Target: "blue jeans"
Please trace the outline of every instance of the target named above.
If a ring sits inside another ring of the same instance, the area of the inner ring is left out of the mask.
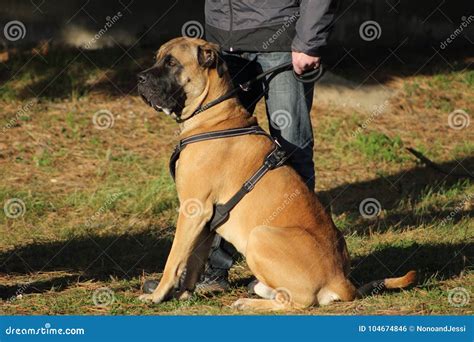
[[[266,106],[266,111],[271,135],[277,139],[289,157],[289,161],[292,166],[299,174],[312,191],[315,185],[315,175],[313,157],[313,134],[310,116],[313,98],[314,84],[297,82],[291,69],[277,74],[268,75],[263,82],[253,85],[249,91],[239,93],[239,98],[244,107],[252,114],[257,103],[264,95]],[[236,86],[249,80],[271,68],[292,61],[291,52],[278,52],[246,53],[223,53],[233,81]],[[212,278],[226,275],[227,271],[233,264],[233,257],[236,253],[234,247],[216,235],[209,258],[207,276]]]
[[[293,77],[293,71],[289,70],[280,73],[268,75],[264,81],[255,85],[247,92],[240,92],[239,97],[241,102],[249,112],[253,113],[257,102],[264,96],[266,105],[266,111],[271,135],[277,139],[289,156],[289,162],[300,175],[312,191],[315,185],[315,177],[313,157],[313,134],[310,115],[312,105],[314,85],[310,83],[300,83]],[[242,83],[271,68],[291,61],[291,52],[266,52],[264,53],[228,53],[224,54],[233,81],[236,85]]]

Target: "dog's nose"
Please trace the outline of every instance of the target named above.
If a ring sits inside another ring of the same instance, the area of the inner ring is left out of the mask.
[[[139,73],[137,76],[138,81],[139,83],[143,83],[146,82],[147,78],[147,75],[146,74],[142,72],[143,73]]]

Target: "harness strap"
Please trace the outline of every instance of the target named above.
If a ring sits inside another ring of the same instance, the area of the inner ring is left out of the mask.
[[[254,134],[263,135],[269,138],[275,144],[275,148],[266,156],[263,164],[243,185],[236,194],[229,199],[225,204],[216,204],[214,208],[214,212],[209,225],[211,231],[215,230],[229,218],[230,211],[240,202],[245,195],[253,189],[256,184],[267,172],[284,164],[287,158],[279,143],[259,126],[251,126],[251,127],[231,129],[205,133],[194,135],[180,141],[176,146],[170,159],[169,168],[174,181],[175,179],[175,174],[176,162],[178,161],[181,151],[189,144],[208,140],[238,136],[250,134]]]
[[[253,189],[256,184],[267,172],[284,164],[287,159],[285,153],[278,144],[277,144],[274,150],[269,153],[266,157],[264,163],[244,184],[235,195],[224,204],[217,204],[214,208],[214,212],[209,224],[210,230],[211,232],[216,230],[217,228],[228,220],[231,211],[244,197],[248,193]]]
[[[261,127],[257,126],[250,126],[250,127],[230,129],[211,132],[203,133],[191,136],[181,140],[175,147],[170,159],[169,166],[171,176],[175,181],[175,174],[176,162],[178,161],[181,151],[188,145],[192,143],[209,140],[222,138],[233,137],[242,135],[253,134],[258,134],[267,136],[272,139]]]

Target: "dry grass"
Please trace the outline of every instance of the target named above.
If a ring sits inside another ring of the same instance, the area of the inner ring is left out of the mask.
[[[79,58],[22,112],[18,111],[32,100],[31,92],[37,93],[60,72],[52,68],[41,69],[41,61],[34,61],[0,89],[1,123],[13,123],[4,130],[0,126],[0,168],[2,176],[0,203],[17,197],[27,205],[24,215],[15,219],[0,215],[0,312],[7,314],[237,314],[228,307],[238,297],[247,296],[244,284],[251,275],[244,262],[240,262],[231,270],[232,290],[224,295],[208,298],[196,297],[187,302],[174,301],[157,306],[145,305],[136,300],[143,277],[160,275],[171,242],[177,204],[173,184],[167,172],[167,159],[176,140],[176,124],[146,107],[123,80],[131,76],[126,64],[111,72],[98,56],[97,66],[90,66],[85,58]],[[448,114],[458,108],[474,114],[473,71],[460,67],[454,71],[407,77],[393,77],[384,84],[396,93],[380,114],[370,111],[316,104],[313,114],[318,191],[331,206],[334,219],[345,234],[354,260],[353,281],[359,283],[416,268],[420,275],[418,286],[410,290],[385,294],[353,302],[295,312],[299,314],[473,314],[472,305],[452,306],[448,301],[448,291],[457,287],[465,288],[472,297],[474,280],[472,272],[473,240],[472,210],[474,186],[470,180],[440,173],[422,165],[401,147],[415,147],[450,172],[465,172],[474,169],[474,150],[472,125],[462,130],[453,130],[448,125]],[[363,219],[358,212],[358,204],[366,197],[378,198],[383,208],[380,216],[372,220]],[[98,131],[92,123],[93,113],[105,109],[113,113],[115,120],[112,128]],[[106,306],[94,305],[93,294],[103,287],[112,289],[114,302]],[[0,73],[1,80],[7,80],[21,65],[19,61]],[[67,65],[69,59],[51,55],[52,65]],[[257,108],[257,115],[263,123],[264,106],[261,102]],[[357,135],[353,134],[365,123],[369,124]],[[383,134],[389,135],[399,142],[387,141]],[[443,220],[454,211],[453,221]],[[107,83],[111,78],[119,90]]]

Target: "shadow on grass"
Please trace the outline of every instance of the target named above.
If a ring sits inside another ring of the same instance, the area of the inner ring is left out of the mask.
[[[466,269],[472,267],[474,260],[474,242],[465,242],[467,243],[447,244],[425,244],[411,243],[405,246],[386,246],[364,256],[356,257],[351,258],[351,271],[349,276],[354,285],[357,287],[375,280],[401,276],[412,270],[417,272],[416,286],[422,286],[431,279],[444,280],[460,276]],[[231,285],[235,287],[245,286],[255,278],[250,277],[236,279]]]
[[[390,210],[396,208],[402,201],[410,203],[414,206],[423,201],[427,188],[435,192],[441,189],[448,189],[458,185],[462,179],[468,184],[470,180],[454,175],[458,173],[464,173],[468,170],[474,170],[474,156],[469,156],[463,160],[446,162],[439,164],[449,175],[444,174],[429,167],[421,166],[388,176],[381,176],[375,179],[351,184],[345,184],[326,191],[318,192],[319,196],[325,199],[326,204],[330,204],[332,213],[336,215],[347,213],[360,218],[359,205],[365,198],[374,198],[380,202],[382,209],[389,210],[386,216],[373,221],[363,221],[358,223],[349,230],[365,234],[371,225],[374,231],[383,232],[389,229],[402,229],[422,223],[430,224],[448,217],[453,210],[438,210],[434,208],[422,214],[414,211],[402,213]],[[456,222],[463,216],[472,217],[474,212],[471,210],[457,213],[452,222]]]
[[[463,270],[472,265],[474,254],[474,243],[470,242],[465,243],[451,244],[420,244],[414,243],[408,246],[388,246],[375,251],[366,256],[352,259],[352,270],[350,276],[356,286],[358,286],[376,279],[380,279],[400,276],[411,270],[417,270],[417,283],[422,284],[433,277],[437,279],[448,279],[454,277],[459,276]]]
[[[78,275],[64,275],[57,277],[52,277],[48,279],[40,280],[20,284],[10,285],[0,285],[0,299],[7,300],[14,300],[16,296],[25,294],[34,293],[44,293],[49,291],[54,288],[55,291],[59,291],[65,289],[71,284],[78,280]]]
[[[156,272],[162,271],[170,246],[169,240],[148,241],[146,248],[135,250],[130,249],[138,247],[130,240],[146,237],[142,235],[137,237],[119,238],[107,254],[102,253],[95,243],[85,240],[73,240],[63,243],[36,245],[29,245],[15,251],[13,255],[7,253],[0,256],[2,263],[7,259],[7,263],[1,266],[0,271],[12,274],[28,274],[32,272],[63,271],[74,272],[74,275],[65,275],[18,285],[0,285],[0,299],[8,299],[17,294],[40,293],[50,291],[53,287],[56,291],[65,289],[77,281],[98,280],[109,280],[112,275],[118,279],[130,279],[141,275],[144,270]],[[352,262],[353,269],[350,276],[356,286],[375,280],[395,276],[400,276],[411,270],[416,270],[418,274],[418,284],[422,284],[430,278],[447,279],[458,276],[467,266],[472,264],[474,247],[474,243],[470,242],[463,244],[418,244],[414,243],[408,246],[388,246],[375,251],[366,256],[354,258]],[[108,238],[96,238],[96,243],[106,248],[113,240]],[[245,278],[234,281],[233,286],[245,286],[251,279]],[[59,249],[64,251],[57,254]]]
[[[130,234],[123,236],[98,236],[76,238],[65,241],[25,245],[12,251],[0,254],[0,272],[12,275],[18,274],[25,275],[41,272],[64,271],[75,275],[60,277],[50,280],[29,283],[21,293],[40,292],[49,291],[52,287],[59,288],[66,288],[72,283],[77,281],[96,280],[110,280],[110,277],[126,280],[142,275],[143,271],[152,272],[161,272],[163,268],[171,246],[171,237],[158,237],[154,231],[137,234]],[[18,290],[18,286],[0,286],[0,298],[10,298]]]
[[[49,290],[52,286],[63,289],[76,280],[108,280],[112,276],[118,279],[129,279],[139,276],[145,271],[151,273],[162,271],[171,246],[171,237],[157,234],[155,229],[137,234],[132,233],[122,236],[96,236],[76,238],[65,241],[46,243],[33,243],[0,254],[0,273],[28,275],[40,272],[63,271],[76,274],[73,278],[65,277],[30,284],[25,292],[32,291],[40,292]],[[375,251],[363,258],[355,258],[352,264],[354,268],[352,275],[356,284],[390,276],[400,275],[409,270],[414,269],[418,271],[422,282],[430,277],[449,278],[458,275],[464,268],[472,263],[473,243],[463,244],[416,244],[397,246],[390,245]],[[360,201],[368,197],[379,198],[383,208],[389,208],[408,198],[415,203],[422,200],[423,189],[442,184],[448,187],[459,182],[459,177],[445,175],[426,167],[417,167],[405,172],[369,181],[341,186],[326,192],[325,195],[333,199],[333,209],[334,213],[357,212]],[[395,227],[399,229],[411,225],[415,222],[431,222],[440,221],[449,214],[445,210],[437,212],[430,212],[428,216],[411,214]],[[381,230],[399,222],[402,218],[399,213],[384,218],[378,221],[378,228]],[[16,286],[0,286],[0,298],[9,298],[17,289]],[[450,172],[462,172],[463,168],[455,161],[441,165]],[[469,170],[474,169],[474,156],[463,160],[463,167]],[[363,234],[367,231],[362,227],[357,228]],[[233,285],[244,285],[240,280]],[[472,216],[472,210],[465,214]]]
[[[20,53],[9,61],[5,66],[0,65],[0,99],[11,100],[11,99],[26,100],[32,98],[46,99],[50,100],[84,96],[91,92],[113,96],[122,96],[134,93],[136,85],[136,74],[153,63],[153,54],[152,50],[135,49],[130,56],[123,56],[123,50],[111,48],[95,51],[89,51],[69,48],[60,50],[53,49],[45,56],[24,54]],[[18,83],[14,90],[9,89],[9,84]]]

